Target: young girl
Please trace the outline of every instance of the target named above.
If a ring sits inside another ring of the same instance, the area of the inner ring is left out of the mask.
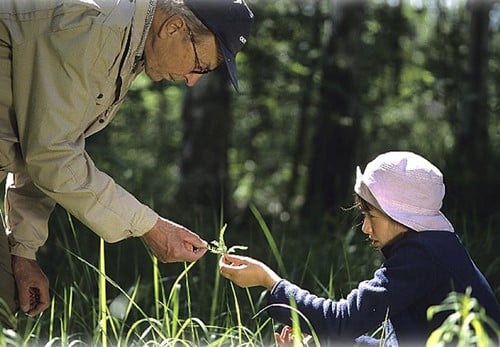
[[[362,230],[369,238],[372,246],[382,252],[385,261],[370,280],[363,281],[343,299],[337,301],[316,296],[279,276],[266,265],[252,258],[227,254],[220,259],[220,273],[241,287],[264,286],[270,291],[268,299],[268,315],[280,322],[291,326],[290,298],[295,301],[298,309],[311,324],[314,332],[323,344],[354,342],[364,340],[360,336],[374,330],[386,321],[388,316],[399,345],[418,344],[422,346],[431,332],[439,326],[447,315],[435,317],[432,321],[427,321],[426,312],[430,305],[439,305],[451,291],[465,292],[467,287],[472,287],[472,294],[486,310],[488,316],[500,325],[500,306],[488,282],[469,256],[448,220],[440,211],[445,191],[442,174],[434,165],[419,155],[409,152],[390,152],[380,155],[368,164],[364,172],[357,168],[356,182],[354,188],[359,206],[364,214]],[[291,330],[287,327],[281,335],[276,334],[278,340],[286,340]],[[312,333],[307,323],[301,321],[301,331]]]

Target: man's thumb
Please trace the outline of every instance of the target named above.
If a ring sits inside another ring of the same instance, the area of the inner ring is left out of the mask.
[[[22,312],[26,313],[31,310],[30,300],[30,296],[28,292],[24,291],[23,291],[19,293],[19,306]]]

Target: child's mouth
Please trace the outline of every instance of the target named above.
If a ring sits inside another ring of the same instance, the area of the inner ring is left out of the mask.
[[[378,249],[378,246],[379,242],[377,240],[373,239],[370,236],[369,240],[371,244],[372,247]]]

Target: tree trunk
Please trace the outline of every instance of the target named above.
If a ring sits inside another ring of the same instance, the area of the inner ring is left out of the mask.
[[[324,214],[329,215],[345,203],[348,192],[352,192],[352,175],[354,168],[354,155],[356,151],[356,143],[360,129],[359,123],[360,113],[358,106],[359,88],[357,84],[360,79],[358,63],[365,4],[359,1],[349,2],[340,1],[333,10],[331,30],[323,56],[322,75],[319,94],[319,102],[313,146],[309,169],[308,185],[306,195],[306,200],[303,211],[306,217],[316,218]]]
[[[289,210],[291,202],[295,197],[297,190],[297,186],[299,179],[299,168],[304,159],[304,150],[306,147],[306,141],[309,130],[310,122],[310,110],[313,99],[313,96],[316,91],[314,78],[317,73],[319,57],[312,56],[308,65],[311,69],[308,75],[304,77],[302,84],[302,96],[299,105],[299,118],[297,130],[297,134],[292,156],[291,178],[288,187],[285,202],[285,210]],[[321,47],[321,28],[323,23],[321,10],[322,0],[316,0],[314,4],[314,19],[311,26],[311,47]]]
[[[454,152],[456,166],[453,171],[454,175],[459,176],[451,180],[458,180],[455,187],[460,187],[460,201],[470,201],[470,207],[479,211],[484,210],[483,202],[493,201],[494,197],[490,200],[485,198],[489,192],[487,180],[493,177],[488,174],[488,161],[490,160],[491,152],[488,130],[489,117],[487,82],[489,54],[488,44],[489,38],[489,14],[491,7],[491,2],[485,1],[469,1],[467,5],[470,13],[469,36],[469,46],[466,81],[463,96],[463,110],[459,116],[455,134],[456,140]]]
[[[180,218],[185,218],[192,223],[194,217],[198,220],[217,216],[225,209],[227,197],[228,177],[227,153],[232,119],[230,112],[230,100],[231,96],[226,71],[222,67],[215,72],[203,77],[194,88],[190,88],[186,93],[182,114],[183,130],[183,136],[180,166],[180,183],[176,198],[176,202]],[[212,219],[206,222],[213,222]]]

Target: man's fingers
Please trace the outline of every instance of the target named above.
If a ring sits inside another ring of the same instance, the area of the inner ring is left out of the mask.
[[[208,250],[206,244],[202,244],[204,245],[198,247],[192,243],[185,241],[184,242],[184,246],[186,250],[190,253],[193,253],[195,259],[196,258],[197,259],[204,255]]]
[[[199,259],[205,252],[200,251],[198,252],[191,251],[187,251],[179,257],[174,260],[175,261],[182,261],[193,262]]]
[[[44,311],[49,307],[49,303],[47,302],[39,302],[30,309],[26,314],[31,317],[32,317],[36,316]]]
[[[31,307],[31,303],[32,297],[29,290],[20,290],[18,294],[19,306],[22,311],[26,313],[30,311]]]
[[[29,259],[21,257],[13,256],[12,261],[14,274],[18,291],[18,301],[20,310],[30,316],[36,315],[40,313],[44,310],[49,307],[49,286],[48,279],[40,268],[36,260]]]
[[[183,246],[175,247],[171,248],[169,252],[153,252],[160,262],[167,263],[182,262],[186,261],[189,262],[193,262],[199,259],[207,252],[207,248],[195,248],[190,243],[184,242]]]
[[[42,310],[43,311],[49,307],[50,305],[50,296],[48,290],[46,291],[41,290],[39,294],[39,304]]]
[[[48,308],[50,305],[49,301],[50,299],[48,292],[35,287],[31,287],[27,290],[23,291],[19,293],[19,300],[20,308],[28,317],[33,317],[39,314]]]
[[[207,242],[199,237],[199,236],[190,232],[190,234],[185,238],[185,242],[191,243],[192,247],[199,249],[206,249],[208,244],[208,242]]]

